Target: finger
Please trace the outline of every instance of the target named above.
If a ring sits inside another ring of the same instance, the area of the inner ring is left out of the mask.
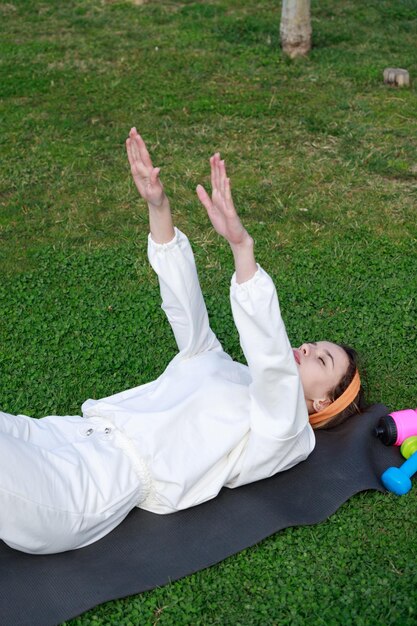
[[[198,185],[196,189],[197,195],[200,201],[206,209],[206,210],[210,212],[213,208],[213,204],[209,196],[206,191],[202,185]]]
[[[142,162],[142,159],[137,141],[137,135],[133,134],[130,139],[131,151],[133,158],[135,162]]]
[[[227,204],[229,208],[234,208],[231,191],[231,187],[230,178],[226,177],[225,182],[225,197]]]
[[[139,149],[141,158],[146,167],[153,167],[151,159],[145,143],[141,136],[137,133],[135,140]]]
[[[159,166],[158,168],[154,168],[151,173],[150,180],[152,185],[155,185],[158,179],[160,171],[160,170]]]
[[[129,162],[131,167],[133,167],[134,161],[134,159],[132,151],[131,140],[128,138],[126,141],[126,146],[128,158]]]
[[[136,160],[141,160],[140,153],[136,144],[135,140],[138,135],[137,131],[135,127],[130,128],[129,137],[132,157]]]
[[[216,170],[215,159],[215,155],[214,155],[210,158],[211,172],[211,180],[212,190],[216,189]]]
[[[126,143],[127,145],[128,157],[131,168],[133,176],[138,175],[142,177],[146,175],[146,171],[140,158],[135,152],[135,145],[134,141],[128,139]]]
[[[227,173],[226,167],[225,160],[222,161],[223,165],[223,169],[222,167],[223,173],[224,181],[225,183],[228,178],[227,175]]]
[[[148,175],[148,169],[144,165],[140,158],[136,158],[134,151],[134,141],[128,138],[126,141],[127,152],[132,174],[135,177],[140,176],[138,177],[143,178]]]
[[[212,187],[213,191],[218,190],[219,186],[218,166],[219,154],[220,153],[216,153],[211,157],[210,161],[211,165],[211,177]]]
[[[137,172],[140,167],[142,166],[143,168],[142,164],[140,160],[135,153],[135,143],[133,139],[128,138],[126,141],[127,152],[129,161],[132,171],[133,172]]]
[[[215,157],[216,157],[215,161],[216,169],[216,188],[221,191],[221,181],[220,162],[220,153],[216,153]]]
[[[223,196],[225,197],[225,186],[226,176],[225,163],[223,159],[219,163],[219,168],[220,184],[220,188]]]

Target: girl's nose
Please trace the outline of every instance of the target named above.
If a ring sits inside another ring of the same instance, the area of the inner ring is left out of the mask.
[[[310,352],[310,348],[309,344],[306,344],[306,343],[302,345],[300,349],[304,355],[304,356],[308,356],[309,352]]]

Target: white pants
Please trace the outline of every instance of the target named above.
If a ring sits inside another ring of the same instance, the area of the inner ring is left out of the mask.
[[[0,412],[0,538],[11,547],[27,553],[44,554],[60,552],[85,546],[99,539],[114,529],[143,498],[142,487],[139,477],[128,457],[118,444],[118,437],[122,436],[112,424],[98,418],[85,419],[77,416],[51,417],[35,419],[22,415],[15,416]]]

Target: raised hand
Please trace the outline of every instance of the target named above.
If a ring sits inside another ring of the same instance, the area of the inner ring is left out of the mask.
[[[136,128],[132,128],[126,141],[127,152],[133,178],[136,186],[143,199],[148,203],[149,213],[149,222],[152,239],[157,243],[166,243],[172,240],[175,234],[169,202],[159,177],[160,168],[154,168],[149,153],[143,140],[137,132]]]
[[[144,200],[154,207],[158,208],[163,204],[165,197],[163,186],[159,178],[160,168],[154,168],[152,162],[144,141],[135,128],[132,128],[129,133],[129,137],[126,141],[127,152],[133,178],[136,186],[140,194]]]
[[[247,239],[248,235],[240,220],[233,203],[230,186],[230,180],[227,176],[224,160],[221,160],[219,152],[210,157],[211,173],[212,195],[211,199],[202,185],[198,185],[196,190],[199,199],[205,208],[211,222],[217,233],[224,237],[231,245],[239,245]]]
[[[224,237],[230,244],[234,257],[237,283],[242,283],[251,279],[258,269],[253,252],[253,240],[243,226],[233,204],[230,186],[230,180],[227,176],[224,162],[219,158],[221,154],[217,153],[210,158],[211,170],[212,195],[211,199],[203,187],[199,184],[196,191],[199,199],[205,208],[211,222],[217,233]]]

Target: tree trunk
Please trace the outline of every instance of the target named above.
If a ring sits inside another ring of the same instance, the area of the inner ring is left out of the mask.
[[[280,28],[281,44],[283,51],[292,58],[305,55],[311,50],[311,36],[312,32],[310,14],[310,0],[282,0],[282,11]]]

